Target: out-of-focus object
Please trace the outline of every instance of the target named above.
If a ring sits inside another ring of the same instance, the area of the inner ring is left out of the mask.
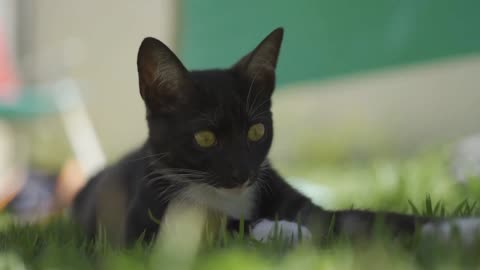
[[[20,94],[14,103],[0,103],[0,117],[14,121],[29,119],[33,120],[38,116],[48,114],[60,114],[63,126],[70,144],[82,170],[84,174],[88,177],[92,175],[98,170],[106,164],[106,158],[101,148],[76,83],[70,79],[63,79],[54,83],[34,88],[26,89]]]
[[[0,210],[7,206],[22,219],[31,221],[40,219],[59,209],[68,205],[74,195],[85,182],[86,177],[90,176],[105,165],[105,156],[99,144],[79,90],[75,81],[67,78],[45,85],[26,88],[20,86],[11,63],[10,63],[2,30],[0,24]],[[23,165],[28,159],[18,147],[28,149],[28,141],[21,140],[13,127],[18,123],[29,121],[36,121],[37,117],[50,114],[59,114],[62,120],[62,124],[77,161],[66,163],[57,182],[55,177],[45,174],[42,170],[27,168]]]
[[[63,207],[68,207],[77,193],[86,183],[87,179],[78,161],[74,160],[68,160],[63,167],[58,177],[56,187],[56,195],[58,203]]]
[[[0,210],[7,208],[7,209],[18,221],[27,222],[36,222],[44,220],[51,216],[62,213],[63,209],[69,206],[75,195],[85,183],[86,179],[78,162],[74,160],[69,160],[64,165],[58,174],[51,174],[36,168],[30,168],[26,171],[16,175],[9,179],[8,183],[12,184],[16,183],[15,188],[10,188],[6,194],[0,202]]]
[[[18,82],[14,67],[8,54],[7,44],[5,38],[4,31],[2,26],[0,23],[0,101],[5,102],[13,100],[17,92],[16,89],[18,89]]]
[[[2,107],[9,106],[16,101],[16,97],[18,96],[19,84],[15,71],[7,46],[3,24],[4,23],[0,22],[0,210],[4,208],[15,196],[21,188],[23,184],[21,180],[17,181],[18,173],[17,167],[13,165],[13,161],[16,155],[14,147],[15,145],[14,134],[13,130],[7,121],[1,119],[1,113]]]
[[[106,157],[100,145],[92,123],[89,117],[84,103],[77,85],[73,80],[67,79],[57,82],[54,86],[55,100],[57,108],[59,108],[64,128],[75,155],[75,157],[78,161],[84,175],[88,178],[92,176],[106,164]]]
[[[0,120],[0,210],[4,208],[15,196],[21,188],[23,184],[20,180],[13,180],[18,178],[18,174],[13,165],[14,148],[13,133],[12,129],[4,122]]]
[[[8,209],[13,215],[23,221],[36,221],[48,216],[51,213],[55,211],[55,197],[54,195],[55,177],[38,170],[30,170],[27,174],[22,188],[9,204]]]
[[[456,179],[461,182],[466,182],[472,178],[476,178],[480,177],[480,134],[475,134],[460,141],[455,147],[452,165],[453,172]]]
[[[15,103],[0,104],[0,117],[12,119],[33,119],[37,116],[52,113],[59,113],[62,119],[63,126],[76,157],[79,161],[82,168],[87,176],[90,176],[105,165],[105,156],[99,144],[98,140],[77,86],[73,80],[68,79],[64,79],[51,84],[33,89],[27,89],[17,98]]]
[[[0,9],[9,9],[5,12],[0,12],[0,210],[7,207],[23,219],[36,220],[68,205],[75,193],[88,177],[105,165],[105,156],[99,144],[76,81],[64,76],[67,72],[68,65],[60,65],[62,70],[48,78],[55,77],[62,74],[60,79],[40,85],[38,84],[26,86],[16,73],[15,45],[11,33],[18,30],[12,20],[3,15],[13,16],[15,12],[9,8],[17,6],[13,3],[0,5]],[[74,155],[69,162],[65,163],[59,174],[56,170],[53,174],[43,166],[25,166],[33,160],[31,150],[35,150],[29,139],[30,133],[23,128],[42,121],[44,116],[60,116],[62,126]],[[55,65],[46,63],[42,68],[49,69]],[[29,78],[29,71],[23,70],[22,74]],[[22,21],[24,27],[29,24]],[[61,61],[68,61],[60,56]],[[30,52],[22,51],[22,55]]]
[[[74,153],[74,159],[66,162],[58,176],[49,176],[39,169],[31,169],[25,170],[26,176],[16,175],[1,178],[0,186],[12,187],[4,190],[4,194],[0,194],[0,209],[4,208],[8,203],[10,211],[22,221],[39,221],[68,207],[76,193],[95,172],[105,165],[106,159],[97,139],[81,97],[74,81],[65,79],[38,89],[22,93],[15,103],[0,106],[0,115],[12,121],[18,121],[22,119],[30,119],[34,120],[36,115],[53,114],[59,114],[66,134]],[[9,133],[8,138],[13,141],[14,135]],[[6,155],[2,155],[6,161],[11,158]]]

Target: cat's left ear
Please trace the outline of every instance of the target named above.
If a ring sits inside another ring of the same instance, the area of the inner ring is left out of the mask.
[[[138,52],[137,62],[139,81],[140,93],[146,104],[149,112],[171,113],[178,109],[178,107],[187,103],[192,89],[192,83],[189,77],[187,70],[173,52],[162,42],[152,37],[147,37],[142,42]]]
[[[280,27],[271,32],[255,49],[242,58],[234,65],[232,69],[238,72],[249,81],[253,85],[258,85],[260,90],[265,91],[270,95],[273,91],[275,86],[275,70],[277,63],[283,37],[284,30]]]

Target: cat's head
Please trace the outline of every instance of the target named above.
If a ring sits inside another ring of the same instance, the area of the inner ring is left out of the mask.
[[[196,71],[188,71],[171,50],[161,42],[153,38],[145,38],[140,47],[137,62],[139,78],[140,93],[146,105],[149,131],[149,142],[155,154],[163,157],[163,162],[176,169],[174,172],[196,181],[207,183],[216,187],[227,188],[243,187],[256,181],[260,168],[265,161],[272,142],[273,134],[271,107],[271,96],[275,87],[275,70],[283,36],[283,28],[278,28],[271,33],[253,50],[229,68],[223,69]]]

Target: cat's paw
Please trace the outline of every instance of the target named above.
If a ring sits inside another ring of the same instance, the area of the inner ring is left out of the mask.
[[[284,221],[286,220],[275,221],[263,219],[253,225],[251,232],[252,237],[257,240],[262,242],[266,242],[273,238],[277,230],[278,236],[287,241],[292,241],[293,244],[297,244],[301,240],[308,240],[312,238],[311,232],[304,226],[299,226],[296,222]]]
[[[430,237],[446,241],[452,240],[453,237],[458,237],[464,244],[469,245],[473,244],[476,239],[480,236],[480,218],[476,217],[470,218],[460,218],[447,221],[437,222],[431,222],[423,225],[421,229],[421,233],[423,237]]]

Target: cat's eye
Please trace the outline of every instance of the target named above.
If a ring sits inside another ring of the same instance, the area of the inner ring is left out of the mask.
[[[205,130],[194,133],[194,137],[196,142],[200,147],[206,148],[214,146],[216,143],[216,137],[214,133],[210,131],[206,130]]]
[[[265,127],[262,123],[258,123],[251,126],[248,131],[248,139],[251,141],[256,142],[262,139],[265,133]]]

